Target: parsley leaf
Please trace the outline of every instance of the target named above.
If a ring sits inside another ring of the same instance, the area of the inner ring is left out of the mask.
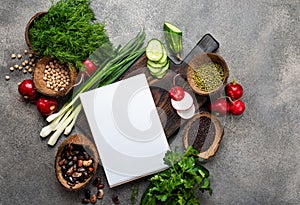
[[[212,195],[212,190],[210,187],[209,172],[204,166],[200,165],[198,158],[198,151],[193,148],[190,145],[184,153],[178,153],[176,148],[175,151],[167,151],[164,158],[164,163],[170,167],[168,169],[156,174],[149,179],[151,183],[147,189],[144,193],[141,201],[141,205],[154,205],[160,202],[166,205],[200,205],[199,199],[196,195],[196,191],[198,190],[202,192],[207,191]]]

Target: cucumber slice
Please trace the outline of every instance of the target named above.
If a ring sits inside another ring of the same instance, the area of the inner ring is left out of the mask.
[[[169,67],[169,59],[167,63],[164,67],[161,68],[159,72],[152,72],[152,70],[150,69],[154,69],[153,68],[149,69],[150,71],[150,74],[159,79],[163,77],[166,73]]]
[[[169,64],[169,60],[168,60],[166,65],[165,66],[161,68],[160,72],[159,72],[155,75],[159,75],[158,76],[164,73],[168,70],[170,62]]]
[[[162,43],[163,51],[163,57],[157,62],[160,64],[166,64],[167,62],[167,60],[168,56],[167,51],[164,45]]]
[[[164,25],[164,31],[165,37],[167,44],[167,45],[171,52],[175,54],[179,54],[182,50],[182,31],[177,27],[167,22],[165,22]]]
[[[146,49],[146,55],[149,60],[157,62],[157,61],[161,60],[164,54],[163,49],[163,45],[159,40],[155,39],[151,39],[148,43]]]
[[[147,66],[154,68],[160,68],[164,67],[167,63],[168,61],[167,60],[163,63],[154,62],[149,60],[147,62]]]
[[[164,77],[166,73],[165,71],[164,73],[163,73],[159,75],[155,75],[156,78],[160,79]]]
[[[147,66],[151,74],[154,75],[157,73],[159,73],[162,69],[162,67],[152,67],[149,63],[148,65],[149,61],[147,64]]]

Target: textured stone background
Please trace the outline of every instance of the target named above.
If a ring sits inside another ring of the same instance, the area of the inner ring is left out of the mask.
[[[155,37],[162,39],[162,25],[164,21],[169,21],[182,28],[184,35],[184,53],[188,52],[200,39],[205,33],[211,33],[220,43],[219,53],[226,59],[231,72],[230,80],[235,76],[244,87],[245,93],[244,98],[247,108],[243,116],[234,118],[226,124],[224,137],[217,155],[205,165],[213,175],[211,185],[215,193],[210,198],[207,193],[201,196],[201,203],[214,205],[221,204],[245,205],[266,204],[300,204],[300,125],[300,99],[299,95],[300,61],[300,0],[294,0],[226,0],[213,1],[195,0],[188,1],[176,0],[168,1],[156,0],[144,1],[140,0],[124,1],[126,0],[106,1],[94,0],[91,4],[99,20],[106,22],[108,33],[113,42],[123,41],[134,35],[140,28],[145,27],[148,39]],[[0,29],[1,39],[0,60],[0,127],[0,165],[0,204],[6,205],[15,204],[34,205],[47,204],[56,205],[81,204],[82,192],[67,192],[57,182],[54,174],[53,163],[56,149],[47,146],[47,141],[39,138],[39,130],[46,124],[33,105],[18,102],[17,83],[28,77],[18,72],[10,73],[8,68],[16,62],[10,59],[10,54],[21,52],[26,46],[24,38],[24,29],[28,20],[38,11],[46,11],[50,6],[50,0],[1,0],[0,13]],[[112,204],[110,196],[114,193],[118,194],[122,204],[130,204],[131,187],[136,186],[140,189],[140,197],[147,183],[144,179],[112,189],[105,188],[105,198],[96,204]],[[5,75],[11,75],[11,81],[5,81]],[[100,167],[97,174],[103,177],[103,171]]]

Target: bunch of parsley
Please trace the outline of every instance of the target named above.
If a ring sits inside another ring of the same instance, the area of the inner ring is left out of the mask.
[[[106,33],[105,24],[97,22],[93,11],[90,6],[90,0],[61,0],[54,4],[53,0],[52,1],[52,5],[46,14],[35,20],[33,25],[29,31],[29,36],[33,50],[42,56],[49,56],[54,57],[63,63],[67,63],[73,65],[76,69],[80,69],[82,66],[82,61],[87,58],[99,47],[107,43],[112,46]]]
[[[167,152],[164,158],[164,163],[171,167],[166,170],[157,174],[150,178],[151,183],[143,195],[141,201],[141,205],[156,205],[158,201],[168,205],[199,205],[200,203],[198,197],[196,196],[197,190],[202,192],[207,191],[212,195],[212,190],[210,187],[210,181],[208,178],[210,175],[208,170],[200,164],[197,156],[199,152],[190,146],[189,146],[182,156],[175,150],[174,152],[170,151]]]

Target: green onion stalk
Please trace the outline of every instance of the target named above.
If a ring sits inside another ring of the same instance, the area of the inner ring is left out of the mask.
[[[99,65],[97,71],[85,82],[79,86],[79,88],[74,91],[73,98],[69,99],[62,107],[59,112],[52,114],[46,118],[46,121],[51,123],[41,129],[40,135],[43,139],[53,132],[54,132],[48,141],[48,145],[54,146],[62,133],[65,135],[69,135],[73,128],[75,124],[77,118],[82,108],[79,98],[80,94],[89,90],[95,89],[95,88],[107,85],[112,83],[119,79],[145,51],[145,48],[142,48],[146,35],[143,29],[123,47],[117,50],[116,54],[102,63],[103,64]]]

